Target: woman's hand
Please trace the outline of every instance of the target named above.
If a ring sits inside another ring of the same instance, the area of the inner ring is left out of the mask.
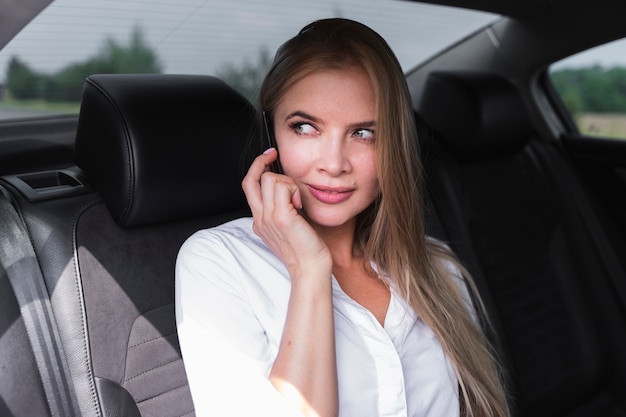
[[[271,172],[268,167],[279,157],[275,148],[271,148],[255,159],[242,183],[243,188],[254,219],[254,231],[282,261],[286,266],[293,280],[303,276],[321,275],[330,278],[332,270],[332,259],[327,246],[306,220],[299,212],[302,207],[301,195],[295,182],[288,176]]]

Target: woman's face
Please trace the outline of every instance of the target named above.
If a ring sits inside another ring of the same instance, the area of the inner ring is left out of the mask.
[[[372,87],[367,74],[358,68],[314,72],[294,84],[281,99],[273,114],[274,128],[280,160],[285,174],[292,178],[298,186],[302,197],[303,209],[310,222],[315,226],[334,227],[352,224],[358,215],[372,203],[379,193],[376,166],[375,142],[376,138],[375,99]]]

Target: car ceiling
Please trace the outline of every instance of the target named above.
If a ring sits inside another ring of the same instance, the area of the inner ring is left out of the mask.
[[[510,78],[529,79],[546,67],[559,60],[576,53],[626,36],[626,26],[623,21],[626,14],[626,2],[618,0],[596,0],[592,1],[566,0],[422,0],[418,2],[446,6],[476,9],[501,15],[503,18],[492,24],[481,33],[490,39],[481,43],[477,39],[480,35],[452,47],[448,51],[456,49],[464,55],[455,59],[453,54],[432,66],[426,63],[426,67],[430,70],[450,65],[457,68],[482,69],[498,72]],[[488,52],[490,42],[496,51],[492,53]],[[481,45],[468,47],[468,43],[477,43]]]
[[[50,4],[53,0],[0,0],[0,49],[4,47],[25,25]]]
[[[623,2],[616,0],[596,0],[592,2],[573,1],[569,0],[509,0],[505,1],[499,0],[421,0],[418,2],[465,8],[470,8],[498,14],[520,19],[532,19],[537,20],[543,18],[553,19],[558,18],[573,18],[577,16],[585,17],[590,12],[614,11],[616,7],[620,7],[624,8]]]
[[[624,16],[626,16],[626,2],[618,0],[597,0],[591,1],[565,0],[423,0],[419,2],[455,7],[468,8],[489,12],[506,16],[530,28],[535,35],[542,35],[544,42],[555,40],[558,44],[562,39],[569,43],[573,51],[580,50],[626,36],[626,25],[624,25]]]

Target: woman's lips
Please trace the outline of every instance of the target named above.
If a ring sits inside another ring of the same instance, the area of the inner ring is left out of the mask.
[[[335,204],[340,203],[348,199],[354,193],[354,189],[344,188],[328,188],[319,186],[307,185],[310,192],[316,199],[323,203],[328,204]]]

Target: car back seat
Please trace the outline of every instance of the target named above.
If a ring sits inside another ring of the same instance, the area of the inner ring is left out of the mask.
[[[244,150],[251,135],[255,135],[256,112],[249,102],[224,83],[213,77],[184,75],[93,75],[85,81],[76,138],[76,168],[13,178],[11,190],[28,227],[50,295],[83,416],[190,416],[194,413],[176,333],[174,306],[174,264],[180,244],[194,231],[249,214],[240,183],[248,163]],[[26,186],[19,179],[38,179]],[[66,192],[78,188],[83,192]]]
[[[591,220],[580,215],[576,204],[590,205],[586,216],[597,216],[599,211],[587,199],[582,186],[565,158],[552,144],[536,138],[523,100],[513,84],[496,75],[468,72],[435,72],[428,77],[421,102],[416,110],[435,134],[423,146],[427,188],[438,230],[467,266],[476,281],[496,333],[494,339],[506,370],[514,415],[539,417],[544,416],[626,416],[626,318],[622,285],[626,283],[622,261],[613,258],[615,268],[608,270],[585,223]],[[592,231],[602,239],[603,230],[598,228]]]

